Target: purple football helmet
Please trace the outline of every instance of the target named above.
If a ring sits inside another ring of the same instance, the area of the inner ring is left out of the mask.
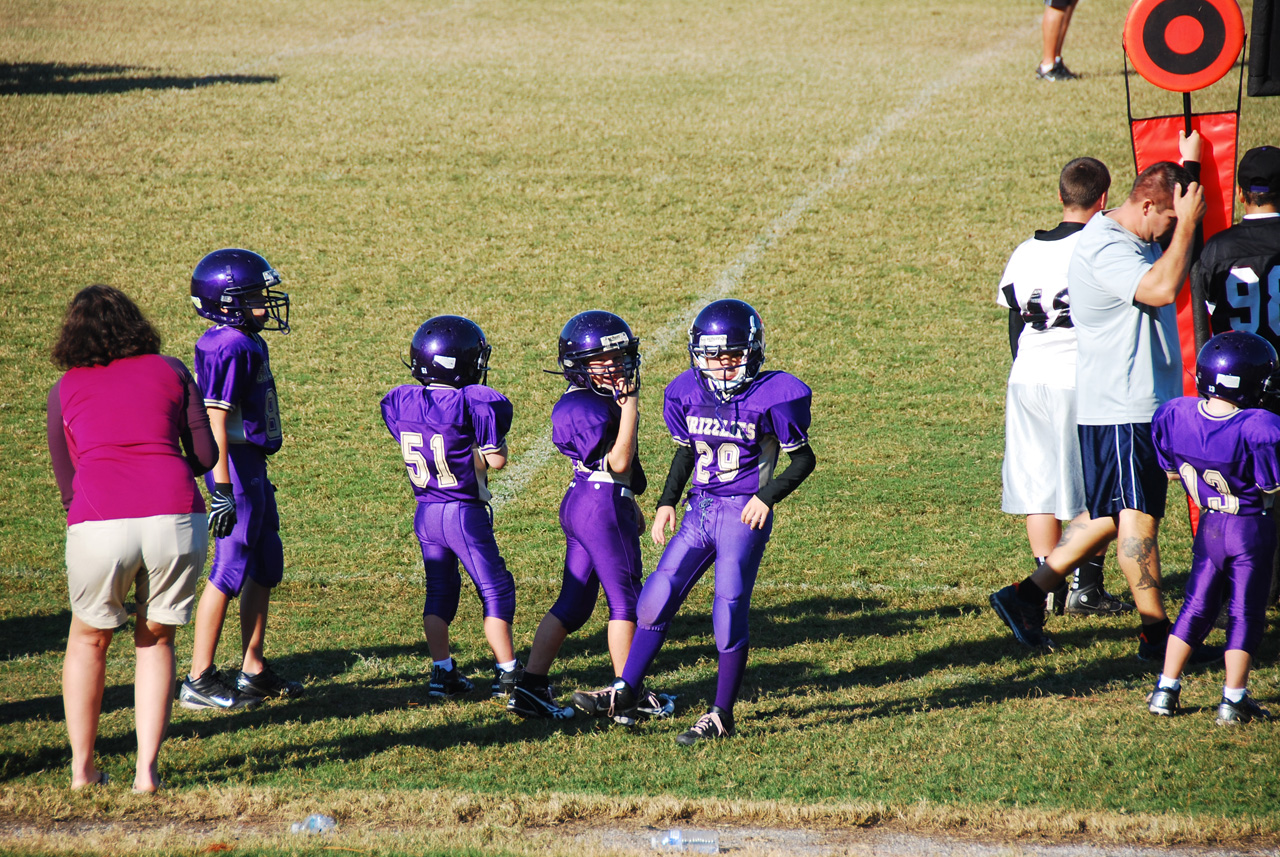
[[[639,389],[641,358],[638,348],[640,342],[623,319],[612,313],[599,310],[591,310],[577,314],[567,322],[559,335],[558,358],[561,373],[574,386],[589,389],[603,396],[619,397],[618,380],[635,391]],[[612,365],[604,367],[590,367],[589,363],[607,356],[613,357]]]
[[[457,388],[477,384],[484,384],[487,378],[488,364],[491,349],[480,327],[470,320],[460,316],[443,315],[430,318],[419,327],[411,341],[409,367],[413,376],[423,384],[443,384]]]
[[[285,334],[289,332],[289,295],[274,288],[282,282],[281,277],[261,255],[244,249],[227,248],[215,251],[202,258],[193,271],[191,283],[191,299],[199,316],[227,325],[255,330],[277,330]],[[254,310],[265,310],[265,316],[255,315]]]
[[[701,385],[725,403],[747,388],[758,375],[765,360],[765,344],[763,324],[759,314],[747,303],[734,299],[724,299],[712,302],[699,312],[690,328],[688,349],[692,368],[697,372]],[[735,353],[743,354],[743,360],[732,378],[724,378],[725,370],[708,365],[708,358],[716,358]]]
[[[1230,331],[1212,337],[1202,348],[1197,358],[1196,373],[1197,390],[1201,396],[1224,399],[1242,408],[1254,408],[1261,406],[1264,393],[1269,391],[1268,381],[1277,370],[1277,353],[1271,344],[1256,334],[1240,331]]]

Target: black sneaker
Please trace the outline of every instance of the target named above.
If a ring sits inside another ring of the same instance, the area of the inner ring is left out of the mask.
[[[182,707],[193,710],[208,709],[231,710],[252,707],[258,704],[261,700],[242,695],[224,679],[214,666],[210,666],[196,679],[187,678],[183,681],[177,696]]]
[[[1066,595],[1065,610],[1066,615],[1113,616],[1128,614],[1134,610],[1134,606],[1122,601],[1104,590],[1100,584],[1071,590]]]
[[[645,694],[643,689],[638,693],[630,688],[620,677],[610,686],[594,691],[577,691],[572,696],[573,707],[592,717],[611,717],[617,722],[623,725],[634,725],[636,721],[636,707]]]
[[[513,669],[504,671],[495,664],[493,671],[494,675],[491,685],[491,698],[496,699],[508,699],[518,683],[523,673],[523,664],[517,661]]]
[[[1149,712],[1155,715],[1169,717],[1177,715],[1180,711],[1180,689],[1162,688],[1157,684],[1156,688],[1146,697]]]
[[[1043,601],[1030,605],[1024,604],[1017,596],[1016,586],[1010,585],[990,595],[989,602],[999,617],[1009,628],[1018,642],[1028,647],[1053,649],[1055,645],[1051,639],[1042,633],[1045,615]]]
[[[734,734],[733,718],[731,713],[713,705],[689,730],[677,736],[676,741],[681,744],[687,746],[695,744],[700,741],[720,739],[730,737]]]
[[[428,697],[441,699],[458,697],[470,693],[475,689],[473,683],[463,675],[457,667],[456,660],[450,658],[451,668],[445,669],[437,665],[433,665],[427,691]]]
[[[1272,719],[1269,711],[1259,706],[1247,692],[1240,702],[1232,703],[1224,697],[1221,701],[1216,714],[1215,724],[1228,726],[1248,723],[1254,720],[1266,721]]]
[[[559,706],[554,698],[550,687],[536,688],[528,688],[517,684],[511,692],[507,702],[507,710],[526,718],[536,718],[562,720],[571,719],[574,715],[573,706]]]
[[[262,671],[253,675],[240,671],[236,678],[236,689],[242,696],[252,699],[262,700],[268,698],[288,698],[302,696],[305,687],[299,682],[282,678],[265,662]]]

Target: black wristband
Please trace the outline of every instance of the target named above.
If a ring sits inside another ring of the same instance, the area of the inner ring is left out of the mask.
[[[232,483],[215,483],[213,489],[212,493],[220,493],[229,496],[233,496],[233,487]]]

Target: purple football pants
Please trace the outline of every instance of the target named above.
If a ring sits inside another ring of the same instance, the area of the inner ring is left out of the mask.
[[[1225,597],[1229,619],[1226,648],[1254,654],[1263,634],[1277,535],[1271,515],[1239,516],[1212,511],[1202,514],[1194,543],[1192,565],[1186,589],[1186,598],[1171,633],[1192,646],[1201,643],[1212,628]]]
[[[621,678],[634,688],[640,688],[666,636],[668,624],[707,569],[715,562],[712,625],[720,661],[715,705],[731,710],[744,676],[749,643],[748,616],[752,591],[772,528],[773,516],[769,517],[764,528],[754,531],[740,521],[742,510],[753,495],[726,497],[697,494],[691,496],[679,529],[669,541],[656,568],[644,583],[637,606],[638,628]]]
[[[639,541],[640,515],[630,491],[617,484],[576,480],[563,497],[560,509],[560,523],[567,539],[561,591],[557,600],[550,610],[570,633],[579,629],[591,615],[603,586],[611,620],[637,621],[636,605],[641,586],[642,566]]]
[[[470,502],[418,503],[415,518],[415,533],[421,545],[425,575],[424,616],[435,615],[450,624],[454,619],[460,599],[461,578],[457,567],[460,560],[475,585],[483,606],[484,616],[498,618],[510,623],[514,619],[515,603],[514,580],[498,550],[488,507],[479,501]]]
[[[282,544],[279,534],[279,519],[274,486],[267,477],[267,458],[260,448],[251,444],[231,444],[228,448],[228,458],[236,510],[237,522],[231,534],[224,538],[214,540],[214,558],[209,575],[209,583],[230,598],[238,596],[247,578],[270,590],[281,583],[284,565]],[[204,478],[211,491],[214,483],[211,472]]]

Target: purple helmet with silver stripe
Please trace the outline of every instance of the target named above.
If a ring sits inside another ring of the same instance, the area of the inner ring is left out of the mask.
[[[1241,331],[1229,331],[1213,337],[1203,346],[1197,358],[1196,371],[1197,391],[1201,396],[1219,398],[1233,403],[1242,408],[1255,408],[1262,404],[1264,392],[1268,392],[1268,381],[1277,369],[1277,354],[1272,345],[1259,335]]]
[[[721,299],[708,304],[695,318],[689,331],[688,348],[691,366],[697,373],[700,384],[722,401],[727,401],[747,388],[758,375],[765,360],[765,343],[763,323],[755,309],[743,301],[734,299]],[[721,359],[727,355],[742,355],[742,360],[730,378],[725,376],[731,371],[708,364],[708,358]]]
[[[639,351],[639,340],[621,317],[607,311],[589,310],[576,315],[568,321],[560,333],[558,347],[558,361],[562,374],[574,386],[589,389],[603,396],[617,396],[619,385],[635,390],[639,386],[641,358]],[[607,357],[613,357],[611,365],[591,367],[590,362],[598,362]]]
[[[491,349],[480,327],[467,318],[453,315],[440,315],[428,319],[418,329],[411,340],[409,367],[413,376],[423,384],[437,383],[459,388],[464,386],[485,383]]]
[[[191,298],[196,311],[200,316],[222,324],[254,330],[276,330],[288,334],[289,295],[275,288],[283,281],[280,274],[259,254],[244,249],[226,248],[211,252],[200,260],[193,271],[191,282]]]

